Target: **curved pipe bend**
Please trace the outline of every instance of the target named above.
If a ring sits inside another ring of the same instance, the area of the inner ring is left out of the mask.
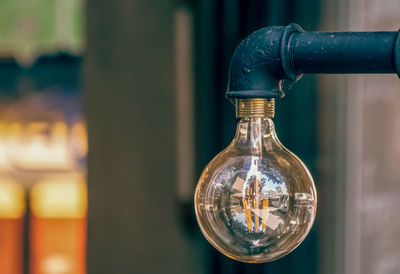
[[[305,32],[296,24],[291,24],[285,27],[279,26],[263,28],[253,33],[241,42],[232,57],[229,72],[229,81],[226,96],[230,98],[281,98],[293,83],[300,79],[303,73],[396,73],[400,76],[400,32]]]

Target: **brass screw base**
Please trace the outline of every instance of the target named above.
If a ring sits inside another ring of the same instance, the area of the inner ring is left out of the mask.
[[[236,118],[251,117],[263,117],[274,118],[275,110],[275,99],[257,98],[252,98],[248,99],[236,99],[234,100],[236,111]]]

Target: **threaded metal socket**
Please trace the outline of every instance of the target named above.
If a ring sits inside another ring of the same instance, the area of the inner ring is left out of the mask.
[[[260,98],[249,98],[245,99],[234,99],[235,106],[236,112],[236,118],[251,117],[265,117],[274,118],[275,110],[275,99],[271,98],[272,99]]]

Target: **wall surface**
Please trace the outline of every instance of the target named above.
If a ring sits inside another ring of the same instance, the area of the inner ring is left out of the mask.
[[[322,209],[324,230],[321,269],[323,274],[392,274],[399,273],[400,265],[400,220],[399,216],[400,204],[399,196],[400,192],[400,172],[399,168],[400,154],[399,140],[400,136],[400,111],[398,104],[400,97],[400,83],[396,75],[360,75],[336,76],[324,76],[321,86],[321,121],[322,159],[321,163],[322,179],[326,182],[320,194],[326,201],[327,207]],[[393,31],[399,28],[400,1],[396,0],[343,0],[339,1],[325,1],[326,28],[335,31],[378,31],[382,30]]]
[[[346,189],[346,246],[345,273],[358,274],[395,274],[400,272],[400,219],[399,215],[400,207],[400,172],[399,168],[400,156],[399,140],[400,136],[400,111],[398,104],[400,97],[400,82],[396,75],[368,75],[350,78],[348,86],[349,111],[348,124],[349,151],[347,157],[347,163],[348,171]],[[382,1],[376,0],[351,0],[349,4],[349,13],[358,15],[349,17],[349,28],[353,30],[397,30],[400,25],[400,2],[395,0]]]

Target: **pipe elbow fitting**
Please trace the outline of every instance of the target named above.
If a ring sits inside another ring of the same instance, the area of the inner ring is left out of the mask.
[[[302,32],[302,30],[297,24],[291,24],[287,27],[277,26],[263,28],[253,33],[243,40],[237,48],[231,60],[229,72],[229,81],[226,96],[231,99],[238,98],[279,98],[284,97],[286,88],[297,81],[302,76],[292,72],[290,65],[288,50],[289,41],[293,32]]]

